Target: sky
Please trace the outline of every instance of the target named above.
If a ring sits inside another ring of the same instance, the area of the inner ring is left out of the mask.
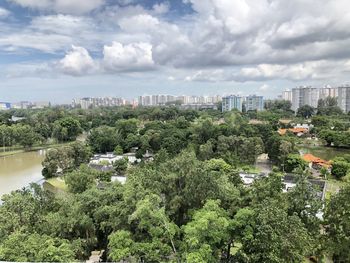
[[[277,97],[283,90],[302,85],[311,85],[319,87],[329,84],[334,86],[349,82],[350,70],[350,0],[149,0],[0,0],[0,101],[16,102],[23,100],[37,101],[46,100],[55,103],[68,103],[73,98],[92,96],[115,96],[129,99],[147,94],[200,95],[256,94],[271,98]]]

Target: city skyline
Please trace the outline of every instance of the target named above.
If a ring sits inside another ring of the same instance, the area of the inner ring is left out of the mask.
[[[303,84],[319,87],[327,83],[333,86],[347,82],[350,69],[349,33],[350,21],[346,15],[350,10],[346,0],[330,1],[321,6],[316,0],[286,2],[285,0],[262,1],[242,0],[175,0],[171,1],[155,0],[88,0],[82,1],[48,0],[25,1],[21,0],[5,0],[0,2],[0,87],[1,101],[14,101],[25,100],[38,101],[49,100],[55,103],[69,103],[72,97],[118,96],[132,98],[142,94],[164,93],[177,95],[186,94],[238,94],[247,95],[261,91],[266,98],[273,98],[276,94]]]

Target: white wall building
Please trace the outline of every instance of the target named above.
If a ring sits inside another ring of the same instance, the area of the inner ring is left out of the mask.
[[[263,96],[251,95],[247,97],[246,98],[246,111],[262,111],[264,108],[264,100]]]
[[[316,108],[318,104],[318,102],[320,95],[319,88],[315,88],[310,86],[301,86],[303,87],[298,87],[293,89],[292,92],[292,110],[296,112],[299,108],[305,105],[308,105],[313,107]]]
[[[286,90],[284,91],[283,91],[282,95],[282,99],[288,101],[292,102],[292,94],[293,94],[291,90]]]
[[[338,105],[344,112],[348,113],[350,110],[350,85],[344,85],[340,87],[339,86],[337,90],[338,94]]]
[[[233,95],[231,95],[222,98],[222,112],[226,112],[235,109],[240,110],[238,111],[242,112],[242,107],[243,101],[242,97]]]

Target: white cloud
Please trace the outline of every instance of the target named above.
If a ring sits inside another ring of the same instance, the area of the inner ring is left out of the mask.
[[[233,74],[232,80],[244,82],[247,81],[263,81],[277,79],[285,79],[294,81],[317,80],[324,80],[331,79],[335,77],[340,78],[342,74],[347,74],[350,70],[350,66],[349,60],[331,61],[323,60],[318,61],[312,61],[301,63],[284,65],[276,64],[262,64],[255,67],[247,67],[243,68],[237,73]]]
[[[67,53],[65,57],[61,60],[60,60],[58,64],[58,68],[64,73],[69,75],[78,76],[84,75],[92,72],[96,69],[96,65],[94,61],[87,50],[85,48],[81,47],[72,46],[72,50]]]
[[[204,81],[213,82],[224,81],[226,77],[225,76],[225,71],[220,69],[216,69],[218,70],[200,70],[189,76],[187,76],[185,77],[185,81]]]
[[[72,41],[71,37],[56,34],[52,34],[48,35],[44,33],[38,32],[27,31],[20,33],[11,33],[4,35],[0,36],[0,48],[8,50],[12,52],[20,52],[27,48],[36,49],[48,53],[53,53],[58,50],[62,49],[71,43]]]
[[[9,0],[7,1],[12,2],[23,7],[45,11],[53,11],[58,13],[73,14],[83,14],[88,13],[100,7],[104,4],[104,0],[83,0],[85,1],[77,0]]]
[[[31,22],[22,29],[18,27],[3,29],[0,33],[0,49],[11,52],[33,48],[43,52],[59,54],[72,45],[81,46],[95,53],[103,53],[103,59],[94,63],[100,64],[99,72],[140,71],[161,68],[184,70],[182,75],[175,79],[186,79],[190,81],[262,81],[283,78],[294,81],[310,79],[318,80],[344,73],[346,68],[341,61],[350,59],[350,7],[347,0],[327,1],[320,6],[319,0],[294,1],[276,0],[186,0],[195,12],[175,20],[167,18],[171,2],[159,2],[151,7],[144,7],[133,0],[104,1],[100,0],[7,0],[23,6],[42,11],[40,16],[34,16]],[[116,4],[107,8],[99,8],[105,2]],[[92,15],[77,16],[97,9]],[[59,12],[65,14],[54,14],[50,12]],[[333,66],[328,68],[327,63]]]
[[[103,62],[104,67],[108,71],[114,71],[118,72],[123,71],[139,71],[150,70],[154,68],[154,62],[152,58],[152,46],[148,43],[133,43],[126,45],[124,45],[118,42],[113,42],[112,46],[104,46],[103,55],[104,55]]]
[[[170,9],[170,3],[168,2],[164,2],[162,3],[157,3],[153,5],[153,11],[155,14],[159,14],[159,15],[168,13]]]
[[[10,15],[10,11],[7,10],[7,9],[0,7],[0,19],[2,19],[8,17]]]
[[[263,91],[262,92],[266,91],[270,89],[270,86],[266,84],[263,84],[259,89],[259,91]]]
[[[121,19],[118,23],[121,29],[127,32],[132,33],[140,33],[144,32],[148,33],[153,32],[157,29],[160,24],[160,21],[156,18],[148,14],[140,14],[129,17],[126,17]]]

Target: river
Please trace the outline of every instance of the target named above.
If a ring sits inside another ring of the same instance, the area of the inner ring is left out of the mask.
[[[27,186],[33,182],[40,182],[43,178],[41,174],[42,167],[41,162],[44,160],[45,150],[41,150],[34,152],[26,152],[4,157],[0,157],[0,197],[4,194],[9,193],[14,190],[20,189]]]

